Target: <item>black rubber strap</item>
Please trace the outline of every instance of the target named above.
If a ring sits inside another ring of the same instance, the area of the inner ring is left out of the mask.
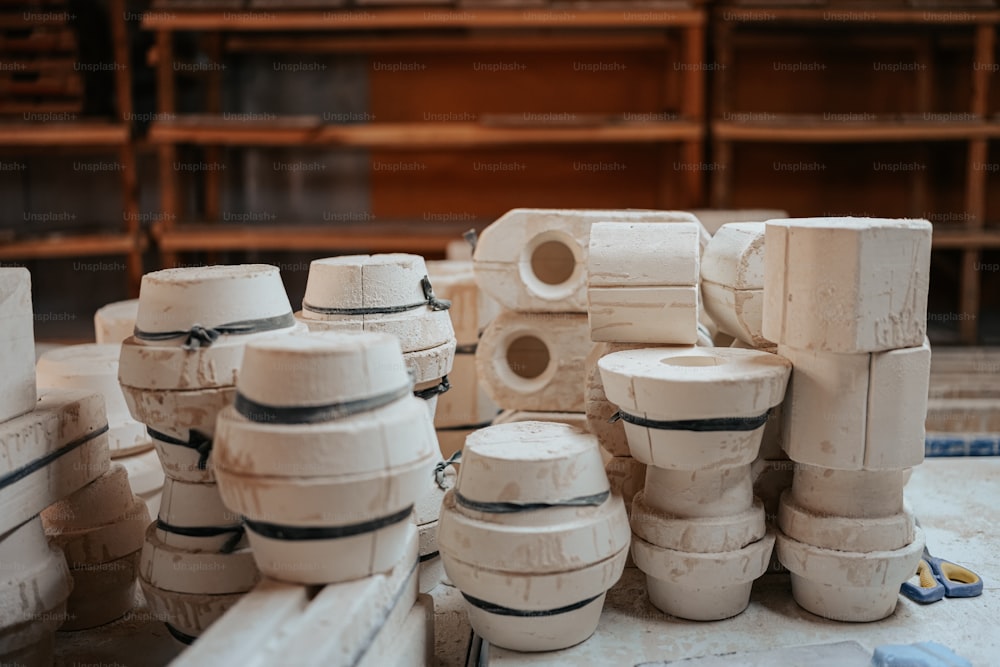
[[[19,468],[0,476],[0,489],[5,488],[29,476],[33,473],[42,469],[57,459],[90,441],[108,432],[109,428],[107,423],[100,428],[90,432],[35,460]]]
[[[472,424],[451,426],[441,426],[434,429],[438,431],[448,432],[453,431],[461,431],[476,430],[488,427],[493,424],[493,419],[476,424]],[[497,413],[499,416],[500,412]]]
[[[184,633],[172,625],[168,622],[163,622],[172,637],[180,642],[190,646],[196,641],[197,637]]]
[[[291,526],[244,519],[246,527],[257,534],[270,539],[293,541],[322,540],[345,538],[372,532],[408,519],[413,511],[413,505],[391,515],[355,524],[336,526]]]
[[[457,503],[461,506],[474,511],[502,514],[532,511],[557,507],[599,506],[610,497],[610,491],[548,503],[485,502],[472,500],[467,498],[455,490],[454,495]]]
[[[439,551],[434,551],[429,553],[421,555],[417,558],[419,563],[423,563],[434,559],[435,558],[439,557],[440,553]]]
[[[147,427],[147,432],[150,437],[166,444],[192,449],[199,453],[199,459],[197,464],[198,470],[205,470],[207,465],[207,461],[211,453],[213,445],[213,440],[204,434],[196,430],[189,430],[189,438],[187,441],[181,440]]]
[[[193,527],[175,526],[164,521],[158,517],[156,521],[156,528],[165,532],[189,537],[202,538],[215,537],[228,534],[232,534],[231,538],[225,542],[219,552],[223,553],[231,553],[242,539],[245,533],[245,527],[241,524],[226,526],[197,526]]]
[[[601,594],[595,596],[573,604],[558,608],[547,610],[518,610],[494,604],[471,596],[463,592],[462,595],[470,604],[489,613],[505,616],[522,617],[544,617],[553,616],[570,612],[580,609],[597,600]]]
[[[719,432],[752,431],[764,425],[769,418],[770,410],[758,416],[667,421],[660,421],[640,417],[621,411],[616,412],[607,422],[613,423],[619,420],[643,427],[659,430],[678,430],[698,432]]]
[[[450,390],[451,386],[448,376],[444,375],[440,380],[439,384],[422,390],[415,390],[413,393],[415,397],[425,400],[429,400]]]
[[[292,312],[277,316],[233,322],[211,327],[207,327],[197,324],[185,331],[153,332],[142,331],[138,327],[134,328],[134,336],[140,340],[155,341],[161,341],[168,340],[182,336],[186,336],[182,349],[190,350],[211,346],[221,335],[241,335],[259,333],[295,326],[296,321]]]
[[[436,464],[433,472],[435,481],[438,487],[442,490],[446,490],[449,488],[445,483],[445,472],[448,467],[460,462],[463,450],[459,449],[452,454],[448,459],[440,461]]]
[[[451,301],[437,298],[434,294],[429,278],[425,275],[421,280],[421,286],[424,297],[423,301],[411,304],[396,306],[386,306],[357,308],[322,307],[303,302],[303,309],[315,313],[327,315],[371,315],[400,313],[428,306],[433,311],[439,311],[448,310],[451,306]]]
[[[470,246],[473,252],[474,252],[478,243],[478,234],[475,228],[471,228],[462,234],[463,238]]]
[[[259,403],[237,392],[234,404],[236,411],[248,420],[258,423],[285,424],[309,424],[326,422],[381,408],[407,396],[411,391],[411,385],[408,384],[395,390],[366,398],[329,404],[310,406],[276,406]]]
[[[455,354],[457,355],[464,354],[468,354],[473,355],[477,352],[478,344],[476,343],[469,343],[471,344],[456,345]]]

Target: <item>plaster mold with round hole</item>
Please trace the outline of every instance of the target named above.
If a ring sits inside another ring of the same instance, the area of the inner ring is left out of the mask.
[[[585,361],[586,377],[586,406],[587,430],[596,436],[602,448],[615,457],[631,456],[625,432],[625,424],[621,421],[609,421],[618,410],[617,406],[608,400],[598,366],[598,359],[615,352],[649,348],[649,345],[642,343],[598,343],[593,346]]]
[[[727,348],[653,348],[618,352],[602,357],[598,363],[607,398],[624,412],[637,418],[663,422],[718,419],[757,420],[782,401],[792,364],[782,357],[758,351]],[[624,420],[631,456],[648,465],[683,470],[694,470],[749,465],[756,457],[765,424],[750,430],[719,430],[697,431],[675,428],[651,428]]]
[[[42,354],[36,365],[37,384],[41,388],[79,389],[101,394],[105,403],[109,429],[109,443],[112,457],[117,458],[147,451],[153,447],[144,425],[131,418],[118,379],[118,366],[121,346],[117,344],[86,344],[61,347]]]
[[[74,585],[64,557],[59,548],[48,545],[40,517],[35,517],[0,536],[0,563],[5,564],[0,570],[0,660],[12,664],[40,665],[51,664],[55,631],[66,619],[66,602]]]
[[[906,512],[876,518],[848,517],[816,513],[797,506],[789,492],[782,493],[777,524],[783,533],[792,539],[814,546],[834,550],[860,552],[890,551],[902,548],[911,543],[915,536],[915,526],[913,516]]]
[[[701,288],[706,310],[718,326],[719,330],[755,348],[773,347],[773,343],[762,335],[762,313],[763,309],[765,224],[761,222],[740,222],[723,225],[712,238],[702,259],[701,276]]]
[[[792,594],[799,606],[816,615],[840,622],[872,622],[888,617],[894,612],[898,601],[900,586],[915,573],[924,547],[925,540],[923,531],[916,527],[913,541],[902,548],[888,551],[860,552],[826,549],[795,540],[779,532],[777,539],[777,551],[780,561],[791,573]]]
[[[103,399],[99,395],[76,390],[51,390],[43,391],[33,411],[0,424],[0,468],[9,474],[21,471],[17,479],[0,488],[0,535],[33,517],[50,505],[82,488],[105,473],[110,467],[107,433],[100,433],[106,426]],[[36,462],[52,455],[57,455],[43,467],[29,471]]]
[[[37,399],[36,379],[34,366],[35,354],[34,331],[34,318],[31,295],[31,278],[28,270],[21,267],[0,267],[0,340],[4,341],[0,349],[0,367],[4,370],[0,383],[0,423],[9,420],[33,410]]]
[[[632,554],[638,568],[645,573],[649,598],[653,605],[665,613],[684,619],[704,621],[725,619],[741,613],[748,605],[753,582],[766,572],[776,536],[769,532],[760,539],[742,548],[731,551],[701,553],[675,550],[657,546],[639,537],[633,537]]]
[[[397,561],[404,546],[410,510],[426,499],[422,524],[436,519],[432,467],[439,458],[434,430],[422,401],[412,395],[398,339],[384,333],[328,333],[295,336],[248,346],[238,385],[241,402],[221,412],[216,437],[216,474],[224,504],[248,520],[247,533],[262,571],[273,578],[301,583],[337,583],[386,571]],[[323,408],[366,400],[375,401],[370,408],[359,407],[354,414],[298,416],[311,406]],[[324,530],[341,533],[324,537],[306,533]]]
[[[439,524],[439,545],[447,574],[466,598],[472,628],[492,644],[520,651],[558,650],[583,641],[595,631],[606,591],[619,578],[624,567],[629,537],[625,508],[620,496],[612,495],[595,438],[562,423],[522,422],[485,428],[468,437],[456,486],[446,494]]]
[[[133,335],[138,311],[138,298],[109,303],[98,309],[94,315],[95,340],[97,344],[110,344],[119,345],[127,338]]]
[[[903,490],[910,477],[911,469],[880,471],[844,471],[803,464],[797,464],[794,470],[791,489],[792,497],[797,505],[816,513],[856,518],[873,518],[893,516],[904,511]]]
[[[838,217],[768,220],[765,231],[763,337],[784,346],[827,353],[858,354],[920,346],[925,340],[932,225],[926,220]]]
[[[845,470],[888,470],[915,466],[923,461],[925,440],[924,419],[926,412],[931,351],[926,339],[921,346],[869,354],[835,354],[806,351],[779,345],[779,352],[795,365],[783,413],[783,444],[790,458],[799,462]]]
[[[585,314],[565,313],[523,313],[504,310],[486,330],[477,347],[476,362],[479,381],[494,402],[502,408],[534,411],[583,413],[585,409],[585,360],[592,347]]]
[[[707,244],[708,234],[693,215],[679,211],[539,209],[513,209],[495,221],[480,234],[474,254],[474,268],[477,283],[505,308],[525,312],[587,312],[587,271],[591,226],[599,222],[677,222],[698,224],[702,242]]]
[[[591,227],[587,276],[589,325],[592,340],[610,342],[639,342],[653,344],[694,344],[698,341],[700,233],[703,229],[699,223],[647,223],[597,222]]]
[[[638,492],[633,500],[630,521],[632,532],[640,538],[653,545],[678,551],[698,553],[713,553],[739,550],[763,538],[766,532],[764,506],[757,498],[746,511],[714,517],[700,517],[678,516],[655,508],[646,501],[646,492]]]

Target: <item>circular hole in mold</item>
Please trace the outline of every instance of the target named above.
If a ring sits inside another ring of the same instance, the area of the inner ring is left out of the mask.
[[[550,365],[551,357],[547,344],[538,337],[531,335],[522,335],[512,341],[507,348],[506,355],[507,365],[516,376],[526,379],[535,379],[542,375]]]
[[[573,276],[576,266],[576,260],[572,249],[560,240],[548,240],[539,244],[532,252],[530,262],[532,271],[538,280],[547,285],[561,285],[567,281]]]
[[[694,367],[717,366],[722,364],[726,361],[720,357],[712,355],[680,355],[668,357],[661,359],[661,363],[669,366],[688,367]]]

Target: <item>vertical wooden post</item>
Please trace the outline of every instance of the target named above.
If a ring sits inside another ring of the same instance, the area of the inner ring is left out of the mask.
[[[929,34],[922,37],[917,45],[916,58],[921,68],[916,71],[916,110],[922,113],[933,112],[933,105],[935,54],[934,36]],[[915,155],[922,168],[911,172],[909,200],[909,215],[914,218],[922,218],[929,209],[927,193],[930,181],[928,172],[929,152],[926,144],[920,142],[916,147]]]
[[[125,231],[130,241],[130,248],[126,256],[126,278],[127,290],[130,297],[137,297],[143,271],[142,260],[142,227],[139,220],[138,183],[133,132],[133,107],[131,91],[131,73],[129,32],[125,20],[125,0],[111,0],[109,7],[115,67],[114,74],[117,118],[115,122],[124,124],[128,130],[127,140],[120,150],[122,213]]]
[[[179,212],[177,181],[177,173],[174,166],[176,159],[176,146],[171,143],[160,143],[157,148],[159,165],[161,211],[162,219],[155,222],[155,236],[159,240],[173,228]],[[159,119],[172,119],[176,113],[175,84],[173,74],[173,34],[167,29],[161,29],[156,32],[157,65],[156,70],[157,110]],[[168,268],[177,265],[177,256],[175,252],[166,252],[161,249],[160,255],[162,266]]]
[[[984,168],[988,154],[988,139],[979,135],[970,139],[968,147],[966,178],[966,207],[969,217],[965,225],[970,231],[984,228],[986,210],[986,189],[988,172]],[[961,337],[964,344],[975,344],[978,340],[980,308],[981,276],[977,268],[981,256],[979,246],[967,246],[963,254],[960,308],[963,319],[960,320]],[[971,112],[984,121],[988,112],[989,88],[990,73],[994,59],[995,29],[994,24],[982,22],[975,27],[975,44],[972,89]]]
[[[713,73],[713,111],[709,116],[709,126],[716,120],[726,120],[731,110],[729,89],[732,78],[730,71],[733,65],[733,48],[732,39],[734,27],[723,15],[716,14],[713,23],[714,38],[717,68]],[[711,171],[711,206],[717,208],[730,208],[730,204],[733,161],[733,147],[731,142],[716,138],[712,131],[712,160],[721,168]]]
[[[700,11],[697,23],[683,27],[681,57],[686,67],[683,73],[680,106],[683,119],[705,126],[705,40],[707,11],[703,7]],[[705,137],[702,132],[697,139],[683,141],[680,147],[680,160],[689,166],[680,176],[678,180],[682,193],[681,206],[688,207],[704,206],[703,185],[705,176],[702,167]]]

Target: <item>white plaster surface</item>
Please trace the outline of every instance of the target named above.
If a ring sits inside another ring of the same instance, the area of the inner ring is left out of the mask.
[[[854,639],[870,652],[878,645],[931,639],[947,645],[976,665],[992,665],[1000,651],[1000,639],[994,621],[1000,613],[1000,539],[995,528],[996,480],[1000,475],[1000,458],[930,459],[916,469],[906,491],[914,512],[921,521],[931,553],[970,567],[984,578],[984,595],[970,599],[948,599],[925,607],[901,597],[893,615],[880,622],[847,625],[822,619],[798,607],[792,598],[789,576],[768,574],[755,583],[748,609],[735,618],[711,623],[688,622],[666,616],[649,604],[642,573],[633,567],[626,568],[621,580],[609,591],[597,633],[583,644],[558,652],[534,654],[518,653],[489,647],[489,667],[523,666],[578,667],[631,666],[645,661],[672,660],[726,652],[757,650]],[[118,663],[126,667],[159,667],[167,664],[185,648],[170,637],[162,623],[149,610],[139,593],[136,609],[122,619],[102,628],[57,635],[56,665],[90,662]],[[435,649],[438,667],[464,667],[470,632],[460,591],[444,583],[431,591],[435,599]]]

